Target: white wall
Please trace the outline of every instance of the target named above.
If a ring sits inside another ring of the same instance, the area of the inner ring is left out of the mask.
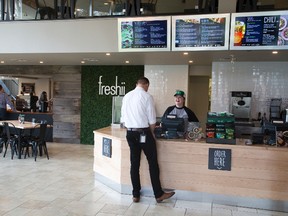
[[[224,111],[229,111],[229,91],[252,91],[251,118],[257,118],[257,112],[266,113],[269,118],[269,107],[271,98],[282,98],[282,108],[288,107],[288,70],[287,72],[288,62],[235,62],[233,65],[229,62],[214,62],[212,65],[212,92],[211,111],[221,112]]]
[[[75,19],[71,20],[45,20],[45,22],[25,21],[4,22],[0,22],[0,34],[2,39],[0,41],[1,53],[59,53],[104,52],[118,52],[117,22],[117,18],[108,18],[106,19],[87,19],[79,20]]]
[[[153,96],[156,106],[157,117],[161,117],[168,106],[175,105],[174,100],[174,95],[176,90],[179,89],[183,90],[186,94],[188,99],[188,82],[189,72],[188,65],[171,65],[167,66],[161,65],[145,65],[144,74],[150,81],[149,93]]]

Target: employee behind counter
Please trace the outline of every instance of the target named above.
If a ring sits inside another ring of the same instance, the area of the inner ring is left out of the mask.
[[[199,127],[199,121],[197,117],[193,111],[187,107],[185,105],[185,99],[186,97],[184,91],[180,90],[176,90],[175,94],[174,95],[175,105],[171,106],[168,107],[164,113],[161,120],[161,127],[158,127],[155,131],[155,135],[159,138],[164,136],[164,138],[184,138],[184,137],[189,129],[190,131],[189,124],[190,122],[196,124],[194,125]]]

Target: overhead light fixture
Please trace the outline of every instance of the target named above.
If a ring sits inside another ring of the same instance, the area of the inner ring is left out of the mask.
[[[106,56],[110,56],[111,54],[110,53],[106,53]]]
[[[278,51],[272,51],[272,54],[278,54]]]
[[[4,64],[5,62],[6,61],[1,61],[1,64]]]
[[[127,64],[131,63],[127,60],[124,62]]]
[[[42,64],[45,62],[41,61],[38,63]]]
[[[184,52],[183,55],[188,55],[189,53],[188,52]]]
[[[189,60],[189,63],[192,64],[193,62],[193,60]]]
[[[85,64],[85,61],[81,61],[81,64]]]

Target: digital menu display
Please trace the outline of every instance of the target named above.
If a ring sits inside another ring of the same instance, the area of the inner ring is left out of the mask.
[[[172,17],[172,50],[184,51],[197,50],[228,50],[229,30],[230,18],[230,14],[214,14],[208,15],[198,15],[176,16]]]
[[[147,17],[145,18],[133,18],[119,19],[118,22],[119,44],[119,51],[170,51],[170,26],[171,24],[170,17]]]
[[[287,23],[288,19],[288,11],[274,11],[272,12],[262,12],[254,13],[236,14],[232,14],[231,30],[230,39],[230,45],[231,49],[288,49],[288,27]]]

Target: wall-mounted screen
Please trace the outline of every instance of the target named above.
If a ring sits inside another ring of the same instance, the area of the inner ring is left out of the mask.
[[[137,18],[118,18],[118,41],[119,51],[123,52],[144,51],[170,51],[170,45],[171,17],[145,17]]]
[[[276,11],[270,12],[238,13],[232,14],[231,23],[230,46],[230,50],[247,50],[276,49],[288,49],[288,11]]]
[[[201,15],[172,16],[172,50],[177,51],[186,51],[209,50],[228,50],[229,42],[229,32],[230,18],[230,14],[203,14]]]

